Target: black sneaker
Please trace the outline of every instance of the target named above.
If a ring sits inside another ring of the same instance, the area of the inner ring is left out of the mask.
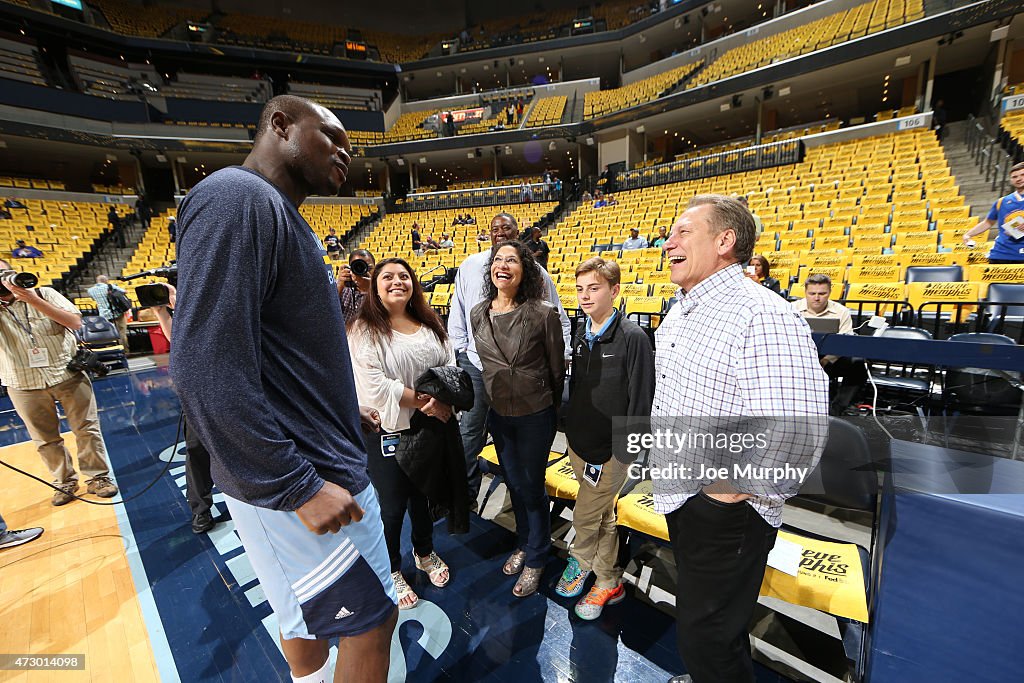
[[[205,512],[201,513],[195,514],[192,517],[191,527],[193,534],[200,534],[205,533],[212,529],[216,524],[209,512]]]

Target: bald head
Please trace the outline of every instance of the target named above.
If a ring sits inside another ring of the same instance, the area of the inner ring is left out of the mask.
[[[272,98],[265,105],[260,116],[255,134],[254,141],[258,142],[267,131],[271,129],[273,116],[278,113],[284,114],[290,122],[297,122],[306,116],[314,114],[318,105],[309,100],[292,95],[280,95]]]
[[[337,195],[348,174],[348,167],[351,162],[351,148],[346,131],[336,115],[329,109],[306,99],[289,95],[273,97],[267,102],[261,114],[252,150],[243,165],[260,173],[298,205],[310,194],[329,196]]]
[[[108,277],[108,276],[104,274],[99,274],[101,275],[97,275],[96,280],[97,283],[104,284],[108,283],[109,278]]]

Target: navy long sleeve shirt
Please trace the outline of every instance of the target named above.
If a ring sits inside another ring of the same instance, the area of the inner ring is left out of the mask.
[[[352,370],[335,280],[322,243],[287,197],[261,175],[240,166],[215,172],[192,189],[178,210],[178,255],[179,279],[170,369],[190,426],[210,452],[212,477],[223,493],[256,506],[281,510],[295,510],[311,498],[328,480],[356,494],[369,483]]]

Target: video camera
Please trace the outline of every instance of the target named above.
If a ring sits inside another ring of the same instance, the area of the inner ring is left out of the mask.
[[[161,283],[138,285],[135,290],[141,308],[169,305],[170,290]],[[168,265],[117,278],[121,281],[129,281],[143,277],[166,277],[170,283],[176,287],[177,279],[177,264]]]

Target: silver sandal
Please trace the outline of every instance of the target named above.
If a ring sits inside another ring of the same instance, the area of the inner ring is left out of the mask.
[[[426,572],[431,583],[436,587],[440,588],[445,586],[450,579],[450,572],[447,564],[440,559],[436,552],[432,551],[427,557],[420,557],[414,553],[416,567],[420,570]],[[446,575],[442,580],[442,575]]]
[[[543,572],[543,568],[532,568],[528,567],[523,569],[521,574],[513,589],[513,594],[517,597],[526,597],[536,592],[538,588]]]
[[[520,573],[524,567],[526,553],[522,550],[517,550],[510,556],[503,566],[502,570],[504,574],[511,576]]]

